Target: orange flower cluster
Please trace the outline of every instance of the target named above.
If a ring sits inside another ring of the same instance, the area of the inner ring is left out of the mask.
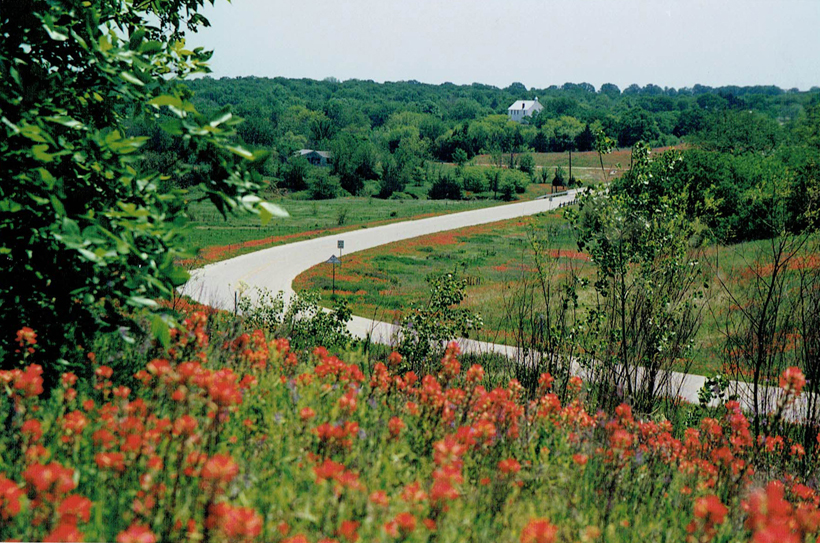
[[[420,376],[405,370],[397,353],[365,370],[320,348],[299,358],[286,340],[268,341],[262,332],[218,337],[225,364],[214,364],[207,316],[193,313],[174,335],[170,349],[155,351],[130,382],[121,385],[113,368],[96,364],[92,383],[80,383],[74,374],[64,373],[51,400],[43,398],[42,368],[36,365],[0,372],[4,403],[20,454],[0,460],[0,536],[81,541],[88,535],[121,543],[166,541],[317,543],[443,539],[463,511],[524,512],[515,520],[503,522],[503,539],[534,543],[596,538],[607,529],[632,526],[633,518],[618,518],[609,526],[573,525],[549,503],[535,500],[516,510],[518,500],[531,499],[545,479],[602,478],[627,485],[631,474],[663,473],[675,482],[675,497],[690,514],[678,527],[691,542],[711,541],[742,525],[752,542],[815,540],[820,528],[820,494],[795,476],[756,490],[755,458],[772,457],[772,466],[798,459],[813,460],[815,452],[776,434],[755,441],[738,402],[726,402],[715,414],[677,435],[670,422],[642,421],[623,403],[610,414],[586,411],[583,382],[575,376],[554,389],[555,377],[544,372],[528,392],[515,378],[492,387],[481,364],[462,368],[457,345],[449,345],[437,373]],[[780,378],[786,397],[800,395],[806,378],[792,367]],[[274,505],[251,489],[265,479],[276,482],[267,491],[290,484]],[[571,477],[555,477],[543,467],[553,460],[573,473]],[[288,464],[266,464],[271,454],[281,454]],[[365,447],[385,453],[374,458],[360,456]],[[394,474],[393,480],[381,478],[382,470]]]

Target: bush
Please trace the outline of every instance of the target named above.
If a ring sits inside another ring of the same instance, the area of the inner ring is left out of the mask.
[[[519,170],[531,176],[535,174],[536,168],[535,160],[531,154],[525,153],[520,156],[518,166]]]
[[[555,168],[555,172],[552,181],[553,186],[558,187],[563,187],[567,186],[566,175],[563,168],[559,166]]]
[[[427,282],[430,286],[430,298],[426,305],[412,307],[402,321],[402,329],[398,338],[398,352],[405,357],[413,369],[427,373],[434,368],[441,357],[446,343],[459,337],[467,337],[471,331],[476,330],[482,326],[481,317],[469,310],[457,307],[464,300],[466,281],[457,279],[453,274],[448,273],[441,276],[428,278]]]
[[[301,191],[308,188],[308,181],[311,166],[304,157],[292,156],[288,160],[281,168],[281,180],[279,183],[280,188],[287,189],[291,191]]]
[[[404,169],[390,161],[383,166],[383,171],[379,186],[378,197],[386,199],[390,197],[395,192],[402,192],[407,185],[409,180],[409,174]]]
[[[499,188],[498,195],[499,199],[506,201],[512,201],[516,199],[515,191],[515,187],[513,182],[508,180],[503,180]]]
[[[352,340],[346,324],[352,319],[352,313],[343,299],[336,300],[334,311],[326,312],[319,304],[321,298],[318,293],[307,291],[292,295],[289,305],[285,305],[283,292],[279,292],[274,296],[268,289],[257,289],[250,295],[243,292],[239,299],[238,308],[244,320],[253,328],[259,328],[279,337],[288,337],[295,349],[309,349],[318,345],[343,348]]]
[[[473,193],[479,193],[487,191],[487,181],[482,169],[476,168],[465,168],[462,175],[463,186],[464,190]]]
[[[310,195],[310,199],[317,200],[331,199],[337,197],[342,190],[338,177],[329,175],[327,171],[323,169],[315,168],[308,181],[308,190]]]
[[[412,193],[408,192],[395,192],[388,198],[391,200],[413,200],[418,198]]]
[[[506,170],[503,174],[502,186],[505,183],[510,183],[513,187],[516,194],[523,194],[530,183],[530,179],[528,175],[516,170]]]
[[[459,182],[454,178],[446,174],[439,176],[434,182],[428,192],[428,198],[434,200],[448,199],[459,200],[463,198],[462,190]]]

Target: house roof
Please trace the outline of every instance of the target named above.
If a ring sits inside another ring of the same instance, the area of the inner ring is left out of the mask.
[[[296,152],[301,156],[302,156],[315,153],[325,158],[331,158],[331,153],[327,151],[322,151],[307,149],[302,149]]]
[[[532,108],[536,104],[541,107],[542,107],[537,99],[535,100],[519,100],[513,103],[507,110],[528,110]]]

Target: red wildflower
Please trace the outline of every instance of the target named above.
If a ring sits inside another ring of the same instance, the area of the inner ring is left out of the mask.
[[[405,426],[405,423],[398,417],[393,416],[388,423],[388,427],[390,434],[392,438],[396,438],[400,435],[401,431]]]
[[[415,530],[416,526],[416,518],[410,513],[405,512],[397,514],[394,519],[385,524],[385,530],[388,535],[396,538],[401,537],[405,538]]]
[[[374,504],[380,506],[385,507],[389,506],[389,499],[385,491],[373,491],[369,497],[369,501]]]
[[[307,421],[315,417],[316,413],[312,408],[308,407],[305,407],[300,410],[300,417],[302,421]]]
[[[538,382],[538,389],[540,394],[544,394],[551,389],[554,381],[554,379],[550,374],[545,372],[539,377]]]
[[[124,462],[124,456],[122,453],[112,452],[103,452],[95,454],[95,461],[98,467],[102,469],[109,469],[120,472],[124,471],[125,467]]]
[[[402,357],[399,353],[394,351],[388,357],[387,362],[390,367],[395,368],[400,365],[402,361]]]
[[[21,427],[21,434],[28,438],[29,442],[36,442],[40,440],[43,434],[42,427],[40,421],[36,419],[27,419]]]
[[[548,519],[531,519],[521,532],[520,543],[553,543],[556,539],[558,528],[547,520]]]
[[[76,410],[66,414],[63,420],[63,429],[67,434],[72,435],[81,434],[88,423],[88,420],[82,412]]]
[[[119,533],[116,539],[117,543],[155,543],[157,540],[156,536],[147,525],[136,523],[134,523],[125,530]]]
[[[71,494],[65,498],[57,508],[61,523],[74,524],[76,525],[79,521],[88,522],[90,517],[90,512],[92,504],[91,500],[79,494]]]
[[[571,457],[575,463],[580,466],[584,466],[588,461],[588,459],[587,455],[581,454],[575,454]]]
[[[336,534],[351,543],[355,543],[359,538],[357,531],[359,526],[361,522],[349,520],[343,520]]]
[[[236,507],[224,502],[211,506],[206,523],[207,528],[216,529],[227,539],[233,541],[249,541],[255,539],[262,532],[262,517],[251,507]]]
[[[19,514],[21,508],[20,499],[23,495],[23,492],[17,484],[12,480],[5,477],[5,475],[0,473],[0,518],[6,520]]]
[[[26,326],[17,331],[16,336],[16,340],[21,347],[23,347],[26,345],[37,345],[37,334],[31,327]]]
[[[322,465],[314,466],[313,470],[316,477],[317,482],[335,478],[345,471],[345,465],[333,461],[329,459],[325,459]]]
[[[506,475],[511,474],[515,474],[519,472],[521,468],[520,463],[516,459],[512,458],[507,458],[509,459],[502,460],[498,462],[498,468],[501,473]]]
[[[35,463],[28,467],[23,473],[24,480],[39,493],[52,492],[57,495],[63,495],[77,487],[73,479],[74,471],[56,462],[52,462],[46,465]]]
[[[234,479],[239,471],[239,467],[229,455],[220,454],[216,454],[205,462],[201,472],[201,476],[204,481],[212,481],[218,484],[227,483]]]
[[[178,436],[183,435],[188,436],[192,436],[195,432],[198,426],[197,420],[189,415],[186,414],[174,421],[172,431],[173,435]]]
[[[14,388],[21,391],[24,397],[32,397],[39,396],[43,391],[43,380],[42,376],[43,370],[41,366],[37,364],[32,364],[25,368],[18,376],[14,384]]]
[[[77,375],[71,372],[66,372],[61,375],[61,384],[67,388],[72,386],[76,383],[78,379]]]
[[[45,542],[82,542],[84,539],[84,534],[77,529],[76,525],[72,524],[61,523],[42,540]]]
[[[806,383],[806,379],[802,371],[797,367],[789,367],[781,374],[779,382],[780,386],[788,395],[797,396],[801,394],[802,390]]]
[[[482,382],[484,379],[485,374],[484,370],[482,366],[478,364],[474,364],[467,370],[465,378],[468,383],[474,384]]]

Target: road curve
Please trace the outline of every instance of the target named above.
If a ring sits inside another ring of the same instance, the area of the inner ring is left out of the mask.
[[[241,283],[251,287],[266,288],[275,293],[282,291],[288,299],[293,294],[292,283],[297,276],[315,265],[327,261],[330,256],[338,254],[337,240],[343,239],[345,243],[344,255],[399,241],[444,231],[531,215],[554,209],[573,200],[577,191],[573,190],[559,196],[462,212],[362,229],[278,246],[243,255],[209,265],[191,272],[191,279],[180,290],[200,302],[221,309],[233,309],[235,292]]]
[[[179,290],[197,301],[219,309],[233,310],[235,293],[241,284],[248,285],[250,295],[255,286],[275,293],[282,291],[287,301],[293,294],[292,282],[298,275],[338,253],[337,240],[345,240],[344,255],[395,242],[435,233],[531,215],[555,209],[572,201],[578,191],[572,190],[560,196],[480,209],[362,229],[269,248],[205,266],[191,272],[191,279]],[[347,327],[354,336],[389,345],[399,328],[395,325],[355,315]],[[666,392],[692,403],[698,403],[698,392],[706,382],[704,376],[673,372],[671,376],[671,389]],[[507,345],[496,344],[461,338],[459,342],[463,352],[478,353],[496,352],[521,361],[527,360],[532,354]],[[738,392],[745,407],[750,407],[750,391],[747,383],[732,383],[732,389]],[[764,388],[769,399],[767,411],[772,409],[778,390]],[[788,418],[800,418],[794,411],[787,414]]]

